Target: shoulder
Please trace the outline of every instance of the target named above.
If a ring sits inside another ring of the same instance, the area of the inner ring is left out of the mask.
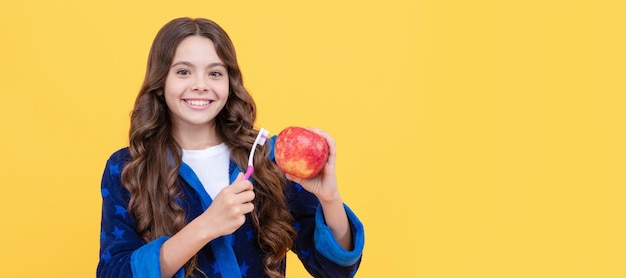
[[[127,200],[129,195],[125,188],[122,186],[121,177],[121,173],[124,166],[132,159],[128,148],[126,147],[113,152],[108,159],[103,174],[101,184],[101,189],[102,197],[106,200],[118,200],[115,202],[122,202],[122,200]]]
[[[124,164],[130,161],[132,158],[128,147],[124,147],[112,153],[109,158],[108,161],[109,164]]]
[[[112,153],[108,159],[106,163],[105,174],[110,174],[110,175],[119,177],[122,169],[132,158],[129,151],[128,147],[124,147]]]

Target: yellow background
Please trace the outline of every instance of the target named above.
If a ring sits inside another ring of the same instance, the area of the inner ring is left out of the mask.
[[[129,114],[144,74],[148,48],[159,27],[178,16],[209,17],[222,25],[234,41],[247,86],[258,103],[259,125],[275,134],[288,125],[313,126],[327,130],[337,140],[340,189],[346,202],[356,211],[366,226],[366,247],[359,277],[626,277],[626,131],[626,15],[625,1],[502,1],[498,0],[332,1],[2,1],[0,5],[0,186],[0,272],[3,277],[93,277],[98,258],[100,207],[99,184],[105,161],[112,152],[126,145]],[[307,277],[301,266],[289,255],[288,277]]]

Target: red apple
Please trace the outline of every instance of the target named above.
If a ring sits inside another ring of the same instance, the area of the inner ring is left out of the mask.
[[[291,126],[282,130],[278,135],[274,151],[276,162],[280,169],[284,172],[300,178],[310,178],[316,176],[323,168],[329,156],[329,147],[324,137],[310,130],[299,127]]]

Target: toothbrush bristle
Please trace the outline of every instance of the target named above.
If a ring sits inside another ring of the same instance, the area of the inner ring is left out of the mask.
[[[263,130],[260,138],[258,143],[260,144],[258,145],[264,145],[264,144],[268,137],[269,131],[267,130]]]

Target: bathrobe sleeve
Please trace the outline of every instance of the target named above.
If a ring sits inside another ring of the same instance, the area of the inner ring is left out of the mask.
[[[344,205],[348,217],[353,239],[353,250],[345,250],[335,239],[325,221],[319,200],[311,193],[307,191],[298,183],[288,182],[286,190],[286,195],[288,203],[288,208],[295,221],[293,225],[297,233],[297,237],[292,249],[297,255],[308,272],[315,277],[353,277],[356,273],[361,262],[365,239],[363,226],[361,222],[348,206]],[[274,147],[278,136],[271,136],[267,144],[270,149],[270,159],[275,162]]]
[[[315,277],[353,277],[358,269],[361,261],[364,244],[364,229],[362,224],[355,214],[344,204],[350,225],[353,241],[353,250],[345,250],[335,239],[329,227],[326,225],[321,207],[317,198],[297,184],[292,184],[293,190],[290,200],[290,208],[295,220],[294,227],[297,232],[297,236],[293,250],[297,255],[309,273]]]
[[[136,232],[136,223],[133,217],[128,211],[129,192],[120,183],[121,169],[130,156],[125,148],[113,154],[107,162],[103,175],[101,185],[102,209],[99,262],[97,268],[97,277],[161,277],[159,255],[161,245],[166,241],[167,237],[158,238],[148,243],[144,242]],[[181,268],[174,277],[184,277],[184,273]]]

